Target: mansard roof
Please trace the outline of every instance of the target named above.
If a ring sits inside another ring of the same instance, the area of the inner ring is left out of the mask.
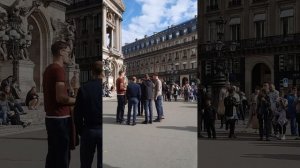
[[[174,26],[173,25],[168,28],[148,37],[146,37],[142,39],[137,40],[134,42],[127,44],[124,47],[123,45],[123,49],[130,48],[134,46],[139,45],[142,43],[160,38],[164,36],[172,35],[178,32],[179,31],[183,31],[185,29],[190,29],[195,26],[197,26],[197,17],[194,18],[189,20]],[[189,34],[190,33],[194,31],[196,31],[196,29],[194,30],[190,30]]]

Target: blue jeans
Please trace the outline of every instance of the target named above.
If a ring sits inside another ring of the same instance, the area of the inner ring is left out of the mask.
[[[132,97],[134,98],[130,98],[128,102],[128,111],[127,120],[127,124],[131,123],[130,122],[131,116],[132,106],[133,108],[133,123],[136,123],[136,119],[137,109],[139,101],[138,98]]]
[[[46,163],[45,167],[48,168],[69,168],[70,158],[70,143],[71,123],[71,118],[58,118],[60,119],[52,118],[46,118],[46,126],[48,137],[48,153],[46,159]]]
[[[292,118],[290,120],[291,131],[291,135],[295,136],[296,135],[297,135],[296,121],[296,117]]]
[[[145,121],[148,122],[152,122],[152,100],[150,99],[146,99],[148,100],[144,100],[144,104],[145,116]]]
[[[82,133],[81,135],[80,154],[81,168],[91,168],[95,152],[96,147],[97,149],[97,168],[102,168],[102,130],[100,129],[91,129],[85,128]]]
[[[156,100],[155,99],[155,104],[158,117],[157,118],[157,119],[161,119],[163,115],[162,99],[162,96],[158,96]]]
[[[118,103],[117,107],[116,122],[123,122],[124,118],[125,102],[125,95],[117,95],[117,99]]]
[[[0,111],[0,125],[3,124],[7,124],[7,113],[5,112]]]

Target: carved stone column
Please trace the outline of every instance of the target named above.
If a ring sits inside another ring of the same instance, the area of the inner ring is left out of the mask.
[[[107,8],[104,4],[103,7],[103,14],[102,18],[103,16],[102,23],[102,47],[103,49],[107,49],[106,42],[106,36],[107,38],[106,33],[107,35],[106,30],[106,20]]]

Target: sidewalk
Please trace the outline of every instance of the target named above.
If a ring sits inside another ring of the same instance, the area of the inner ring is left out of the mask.
[[[29,127],[24,128],[20,125],[0,125],[0,137],[3,136],[12,134],[28,132],[29,131],[45,129],[44,121],[45,117],[45,113],[43,107],[44,106],[39,106],[38,110],[27,110],[29,109],[25,106],[22,107],[27,114],[23,115],[20,115],[21,121],[27,122],[31,122],[31,125],[27,126]]]

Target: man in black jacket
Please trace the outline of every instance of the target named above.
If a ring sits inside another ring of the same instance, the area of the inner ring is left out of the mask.
[[[153,92],[153,88],[154,84],[153,83],[150,79],[149,75],[147,73],[145,76],[145,80],[143,81],[142,88],[142,101],[144,102],[145,118],[145,122],[144,120],[143,124],[152,124],[152,106]]]
[[[126,96],[128,100],[128,110],[127,121],[127,125],[130,125],[131,113],[132,107],[133,109],[133,120],[132,124],[133,126],[136,125],[136,114],[138,103],[140,99],[141,95],[141,90],[140,85],[136,84],[136,77],[132,77],[132,79],[130,83],[128,84],[126,92]]]
[[[75,108],[75,115],[74,117],[76,129],[81,137],[80,151],[80,155],[81,167],[87,168],[91,168],[92,162],[93,162],[94,154],[97,145],[97,168],[102,167],[102,80],[103,76],[102,67],[102,61],[96,61],[92,66],[93,79],[84,85],[79,89],[76,101]]]

